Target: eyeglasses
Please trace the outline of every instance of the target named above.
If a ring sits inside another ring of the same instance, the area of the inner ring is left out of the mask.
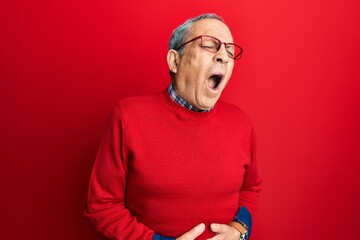
[[[206,35],[201,35],[199,36],[194,38],[184,43],[174,50],[178,50],[177,51],[187,44],[194,41],[198,39],[201,39],[201,48],[209,52],[216,53],[220,50],[222,44],[226,45],[225,46],[226,51],[229,57],[235,60],[236,60],[240,59],[242,54],[243,50],[239,45],[232,43],[228,43],[222,42],[218,39],[214,37]]]

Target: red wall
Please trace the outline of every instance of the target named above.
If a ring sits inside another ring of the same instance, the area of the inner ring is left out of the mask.
[[[257,130],[259,163],[263,182],[261,201],[255,220],[253,240],[300,240],[309,235],[311,239],[360,239],[360,173],[360,106],[360,4],[357,0],[299,1],[278,0],[272,1],[206,0],[160,1],[85,1],[5,0],[0,3],[1,22],[0,29],[0,129],[0,179],[1,187],[0,210],[0,240],[34,239],[72,240],[79,239],[98,240],[102,239],[81,214],[85,203],[88,180],[102,128],[110,111],[118,99],[132,95],[162,91],[170,81],[165,61],[166,45],[172,29],[187,18],[205,12],[216,12],[227,20],[235,39],[245,50],[242,60],[236,63],[234,74],[222,97],[244,108],[252,118]]]

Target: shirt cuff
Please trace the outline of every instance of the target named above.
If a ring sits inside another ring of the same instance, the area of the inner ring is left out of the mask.
[[[248,209],[244,206],[242,206],[239,210],[236,216],[235,217],[235,221],[239,221],[245,224],[248,228],[247,231],[248,229],[249,238],[251,234],[252,224],[252,218],[251,214]]]
[[[156,234],[154,234],[152,240],[175,240],[175,238],[170,238],[166,237]]]

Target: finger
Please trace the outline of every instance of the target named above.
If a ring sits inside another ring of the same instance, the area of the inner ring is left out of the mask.
[[[207,239],[208,240],[224,240],[225,239],[225,235],[223,234],[219,234],[211,238]]]
[[[229,225],[223,224],[212,223],[210,226],[211,230],[216,233],[220,233],[219,234],[228,232],[230,229],[229,230],[230,226]]]
[[[178,238],[175,240],[193,240],[197,237],[202,234],[205,229],[205,224],[203,223],[201,223],[182,235]]]

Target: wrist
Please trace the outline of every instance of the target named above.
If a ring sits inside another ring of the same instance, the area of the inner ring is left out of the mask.
[[[240,235],[240,240],[247,240],[249,239],[249,235],[248,228],[245,224],[240,221],[233,221],[229,223],[230,226],[234,228],[238,231],[239,231]]]

